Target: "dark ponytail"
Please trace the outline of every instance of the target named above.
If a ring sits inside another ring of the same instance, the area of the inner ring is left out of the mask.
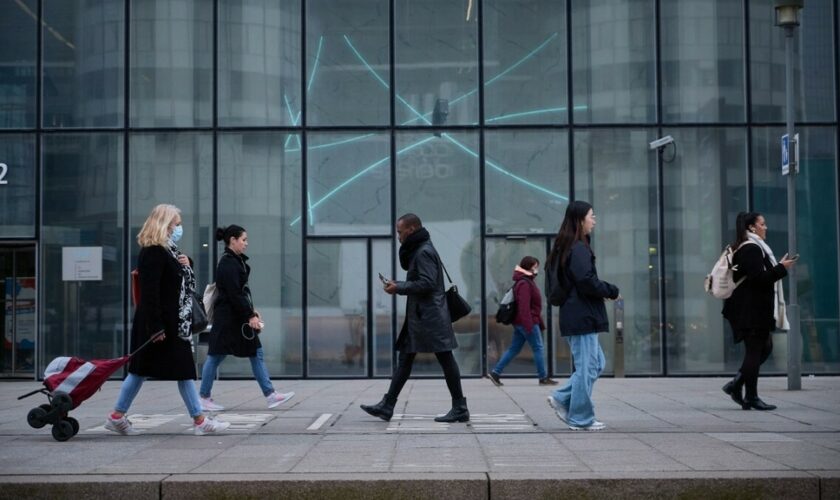
[[[579,201],[577,200],[570,203],[567,207],[563,221],[554,242],[546,263],[546,269],[549,269],[558,254],[560,257],[560,265],[562,269],[565,266],[569,256],[572,247],[576,241],[582,241],[588,245],[589,243],[589,236],[583,234],[581,224],[593,206],[585,201]]]
[[[222,229],[221,227],[216,229],[215,236],[217,241],[223,241],[226,247],[230,245],[230,238],[240,238],[245,231],[243,227],[236,225],[230,225]]]
[[[763,216],[762,214],[757,212],[740,212],[736,218],[736,238],[731,248],[734,250],[738,248],[742,243],[748,239],[748,235],[749,227],[756,224],[758,218]]]

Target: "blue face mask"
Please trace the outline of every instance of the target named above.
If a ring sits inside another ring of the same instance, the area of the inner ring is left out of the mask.
[[[180,224],[176,226],[175,227],[170,237],[170,239],[172,243],[176,243],[180,240],[183,235],[183,228]]]

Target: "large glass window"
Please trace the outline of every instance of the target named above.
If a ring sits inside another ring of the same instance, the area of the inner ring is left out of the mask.
[[[389,60],[389,1],[383,0],[307,0],[307,125],[385,125],[390,123]]]
[[[239,132],[219,134],[218,219],[220,225],[238,224],[246,229],[249,239],[247,253],[252,271],[249,284],[255,304],[267,325],[260,335],[266,363],[272,376],[300,376],[302,372],[302,316],[301,225],[291,223],[300,214],[301,170],[301,152],[298,146],[286,147],[287,142],[297,143],[296,133],[289,141],[286,134],[277,132]],[[221,375],[251,376],[250,363],[245,359],[232,359],[221,366]],[[220,244],[219,255],[224,250]]]
[[[653,0],[630,0],[619,2],[612,0],[572,0],[572,61],[574,98],[573,107],[575,123],[627,123],[650,122],[655,121],[655,17]]]
[[[130,75],[130,120],[133,127],[184,127],[207,126],[212,125],[213,47],[213,0],[131,0]]]
[[[736,122],[745,120],[744,57],[744,11],[741,3],[727,0],[685,0],[661,2],[661,54],[663,119],[667,122]]]
[[[395,40],[396,118],[397,124],[410,125],[461,125],[476,124],[478,120],[478,59],[477,14],[474,3],[455,2],[448,0],[427,0],[420,2],[409,0],[395,0],[395,17],[394,36]],[[387,76],[384,71],[371,68],[371,72],[387,87]],[[367,56],[360,53],[357,57],[360,64],[370,65],[363,61]]]
[[[835,121],[835,96],[834,65],[837,42],[832,43],[832,0],[810,0],[800,12],[801,26],[795,30],[793,52],[795,121]],[[783,29],[774,25],[774,10],[772,2],[764,0],[750,0],[750,52],[753,120],[761,122],[784,122],[786,97],[785,82],[785,38]]]
[[[0,66],[0,128],[26,128],[35,127],[36,89],[37,29],[37,0],[0,0]]]
[[[123,221],[123,141],[121,133],[45,135],[43,145],[43,193],[41,244],[40,288],[43,295],[41,341],[42,364],[56,357],[71,354],[86,359],[122,356],[125,337],[123,307],[127,297],[123,285],[124,276],[123,261],[125,235]],[[72,247],[99,247],[102,258],[102,278],[91,281],[64,281],[62,251]]]
[[[598,218],[598,223],[592,235],[592,243],[600,278],[618,286],[624,301],[624,346],[625,368],[628,373],[661,373],[661,318],[659,310],[659,262],[657,208],[657,169],[654,155],[645,146],[655,135],[653,130],[633,129],[580,131],[575,134],[575,198],[591,203]],[[607,309],[610,320],[610,332],[600,337],[607,358],[608,371],[613,366],[615,341],[614,302],[607,302]]]
[[[838,287],[840,280],[838,273],[838,172],[836,153],[837,128],[831,127],[810,127],[797,130],[800,136],[800,169],[796,179],[797,252],[800,256],[796,266],[803,368],[804,372],[837,372],[840,368],[840,327]],[[781,156],[779,140],[784,131],[781,127],[753,129],[753,155],[754,204],[755,210],[764,214],[768,227],[767,242],[778,259],[788,251],[787,177],[781,175]],[[786,368],[787,339],[783,332],[773,333],[774,349],[769,368],[784,372]],[[788,277],[784,281],[786,297],[789,301]]]
[[[390,134],[355,132],[353,133],[310,133],[307,138],[307,197],[309,234],[391,234],[391,195]]]
[[[369,279],[372,284],[372,331],[374,375],[389,377],[392,373],[393,340],[395,336],[392,325],[394,316],[393,297],[385,292],[378,277],[379,273],[388,276],[393,276],[391,264],[392,260],[392,239],[385,239],[373,240],[371,244],[371,258],[372,266],[369,272]]]
[[[300,124],[300,38],[300,1],[278,2],[274,0],[220,0],[219,5],[218,47],[218,124],[225,126],[259,126],[282,125],[292,126]]]
[[[0,238],[32,238],[35,233],[35,196],[36,192],[35,177],[36,172],[35,151],[35,139],[33,134],[2,134],[0,138]]]
[[[704,373],[736,370],[742,361],[741,346],[734,346],[729,328],[721,314],[722,302],[703,291],[704,278],[718,258],[724,246],[734,241],[736,213],[747,209],[746,132],[741,128],[686,128],[665,130],[675,138],[679,151],[673,161],[663,165],[663,188],[665,245],[665,301],[667,322],[663,334],[667,339],[667,360],[669,373]]]
[[[566,131],[486,131],[485,138],[486,233],[556,233],[563,218],[568,201],[568,136]]]
[[[124,59],[125,7],[123,3],[105,0],[50,0],[43,3],[44,22],[49,29],[43,29],[43,123],[45,127],[114,127],[124,125]]]
[[[565,15],[567,2],[555,0],[485,0],[483,4],[484,85],[485,123],[489,125],[528,123],[566,123],[568,119],[567,100]]]
[[[397,138],[397,170],[396,217],[409,212],[417,214],[431,235],[431,239],[459,292],[473,307],[472,313],[454,324],[460,346],[455,352],[462,374],[479,375],[481,368],[480,336],[481,328],[481,272],[478,134],[470,132],[447,132],[438,137],[431,133],[400,133]],[[433,355],[421,355],[415,361],[415,373],[441,374],[440,368]],[[400,311],[398,326],[404,321],[405,298],[400,297],[396,300]],[[397,279],[404,279],[406,273],[398,267]]]

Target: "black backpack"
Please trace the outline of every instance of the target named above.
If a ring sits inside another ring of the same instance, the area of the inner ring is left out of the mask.
[[[559,254],[554,257],[551,263],[550,267],[545,274],[545,294],[550,305],[561,307],[565,304],[571,292],[570,280],[567,279],[565,269],[561,269],[560,260],[561,256]]]
[[[516,317],[517,311],[514,289],[518,281],[517,281],[508,289],[499,303],[499,307],[495,317],[497,323],[510,326]]]

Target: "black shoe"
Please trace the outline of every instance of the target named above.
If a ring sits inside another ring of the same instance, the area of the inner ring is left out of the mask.
[[[500,387],[504,385],[501,381],[499,375],[492,371],[490,372],[489,372],[488,376],[491,380],[496,386]]]
[[[551,377],[546,377],[539,380],[539,385],[557,385],[558,383],[557,381],[550,378]]]
[[[445,422],[449,423],[456,422],[468,422],[470,417],[466,402],[466,398],[460,398],[458,399],[453,399],[452,407],[448,413],[442,416],[437,417],[433,420],[437,422]]]
[[[745,399],[744,405],[741,407],[745,410],[753,409],[763,411],[770,411],[775,410],[778,406],[767,404],[758,397],[753,398],[749,398]]]
[[[394,409],[397,399],[387,394],[385,394],[380,402],[375,405],[360,405],[360,408],[369,414],[376,417],[380,418],[385,421],[390,421],[393,415]]]
[[[738,372],[733,379],[725,384],[722,388],[723,392],[730,396],[732,400],[743,408],[745,403],[742,394],[742,390],[744,382],[742,374]]]

